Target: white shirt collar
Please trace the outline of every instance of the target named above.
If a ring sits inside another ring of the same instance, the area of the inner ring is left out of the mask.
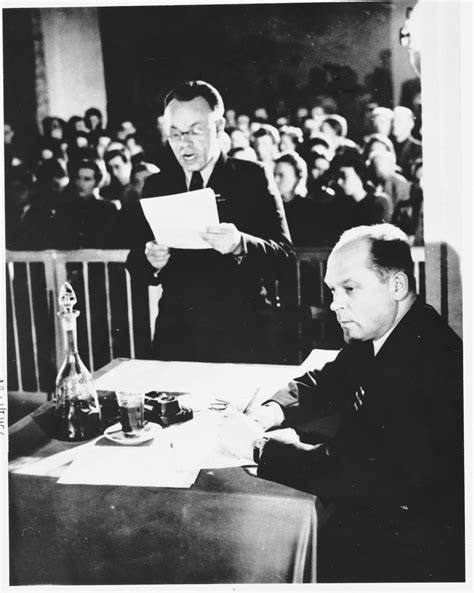
[[[206,187],[208,183],[216,163],[221,153],[218,153],[215,157],[211,159],[207,165],[199,171],[201,174],[203,181],[203,187]],[[192,172],[185,171],[186,183],[188,190],[190,185],[192,176]]]
[[[374,356],[376,356],[387,339],[392,332],[395,328],[397,324],[396,324],[390,328],[382,337],[376,340],[373,340],[374,354]]]

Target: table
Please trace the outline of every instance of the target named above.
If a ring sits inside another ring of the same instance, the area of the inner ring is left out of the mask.
[[[289,583],[316,582],[317,498],[284,486],[257,478],[248,467],[201,470],[191,489],[57,484],[57,478],[9,472],[10,536],[10,581],[12,585],[53,584],[74,585],[248,583]],[[49,438],[52,403],[48,403],[10,427],[10,469],[16,460],[26,457],[45,458],[78,446]],[[272,365],[237,365],[240,378],[271,377],[297,374],[298,368]],[[211,375],[219,375],[224,367],[211,363],[178,363],[196,374],[198,364]],[[100,382],[109,371],[124,363],[123,359],[111,363],[94,376]],[[163,368],[164,363],[156,361],[156,369]]]

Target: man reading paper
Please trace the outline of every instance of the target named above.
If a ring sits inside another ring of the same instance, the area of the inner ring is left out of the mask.
[[[224,157],[221,152],[219,138],[225,126],[223,99],[215,88],[202,80],[182,83],[165,97],[165,119],[169,143],[173,156],[158,174],[150,176],[145,183],[142,198],[165,196],[210,187],[216,195],[220,223],[208,228],[201,234],[209,249],[176,249],[160,243],[160,237],[154,237],[142,213],[130,217],[135,242],[127,261],[127,267],[135,281],[150,284],[161,284],[163,289],[153,342],[153,356],[160,359],[230,362],[249,362],[268,361],[269,347],[262,338],[268,333],[263,326],[269,304],[262,297],[262,278],[276,277],[294,255],[281,199],[275,186],[269,182],[262,167],[257,164]]]

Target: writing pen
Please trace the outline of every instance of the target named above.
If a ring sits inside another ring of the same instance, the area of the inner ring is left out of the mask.
[[[258,387],[252,397],[243,411],[243,414],[249,413],[248,412],[252,406],[256,398],[260,391],[260,387]]]

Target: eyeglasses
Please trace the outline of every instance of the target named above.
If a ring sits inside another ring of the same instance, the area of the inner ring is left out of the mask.
[[[203,137],[207,133],[208,128],[196,126],[190,129],[189,131],[185,132],[180,132],[174,129],[168,134],[169,141],[173,143],[177,143],[181,142],[184,138],[186,136],[192,139]]]

